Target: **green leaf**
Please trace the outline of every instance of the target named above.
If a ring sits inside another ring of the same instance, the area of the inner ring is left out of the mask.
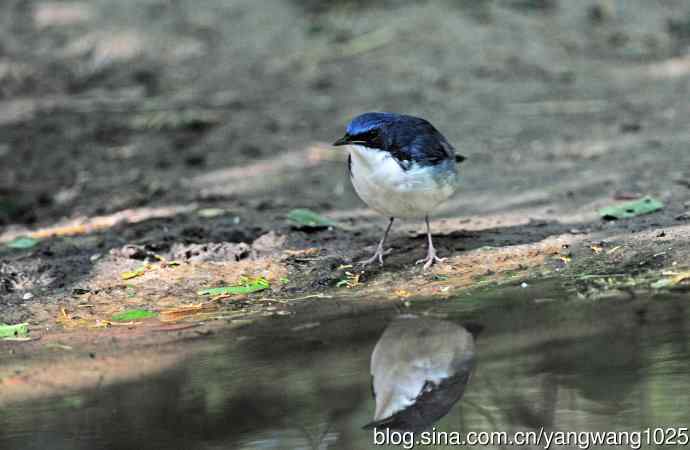
[[[605,220],[613,220],[630,218],[654,212],[663,208],[664,204],[660,201],[650,197],[645,197],[641,199],[604,208],[599,211],[600,216]]]
[[[8,325],[0,323],[0,339],[12,339],[22,337],[27,337],[29,332],[28,323],[23,323],[12,325]]]
[[[127,280],[144,275],[146,271],[150,270],[152,266],[148,265],[144,265],[132,271],[124,272],[120,275],[123,280]]]
[[[113,315],[112,318],[113,321],[119,321],[126,322],[135,320],[139,320],[153,317],[157,317],[158,313],[152,311],[146,310],[129,310]]]
[[[20,236],[9,242],[6,245],[11,248],[18,249],[23,249],[30,248],[36,245],[40,242],[39,240],[28,236]]]
[[[264,277],[259,277],[254,279],[242,278],[240,280],[237,284],[228,286],[205,289],[198,291],[198,295],[208,295],[213,297],[221,295],[238,295],[247,294],[264,290],[269,288],[270,284]]]
[[[338,224],[334,221],[308,209],[293,209],[288,213],[287,218],[296,228],[313,229],[318,229],[337,226]]]

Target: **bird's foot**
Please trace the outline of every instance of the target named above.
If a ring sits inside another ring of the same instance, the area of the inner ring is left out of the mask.
[[[435,248],[431,247],[428,252],[426,258],[418,260],[415,264],[419,264],[424,263],[423,270],[428,270],[433,264],[443,262],[448,258],[441,258],[436,255]]]
[[[373,256],[370,258],[363,260],[357,262],[358,265],[366,266],[378,260],[379,264],[383,267],[383,256],[387,255],[392,252],[392,249],[388,249],[384,251],[382,247],[379,246]]]

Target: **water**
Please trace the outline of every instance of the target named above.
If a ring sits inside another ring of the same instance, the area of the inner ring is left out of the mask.
[[[448,412],[432,425],[440,432],[530,431],[641,431],[650,427],[690,426],[690,369],[688,295],[594,301],[566,298],[560,290],[545,286],[528,289],[511,288],[480,297],[464,297],[444,302],[422,302],[403,311],[387,310],[323,321],[316,327],[294,327],[309,321],[305,316],[248,329],[241,338],[219,336],[210,342],[211,351],[192,357],[174,369],[140,380],[18,406],[0,413],[0,449],[374,449],[372,430],[361,428],[374,419],[375,409],[369,368],[372,351],[379,341],[382,364],[376,390],[419,387],[404,360],[413,360],[436,371],[453,366],[460,373],[451,389],[436,395],[437,383],[421,383],[440,406],[426,403],[420,414],[427,419]],[[422,326],[400,327],[383,340],[383,333],[401,312],[423,317]],[[398,381],[383,380],[395,370],[404,374]]]

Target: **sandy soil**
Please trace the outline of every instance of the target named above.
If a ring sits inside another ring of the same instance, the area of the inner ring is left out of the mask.
[[[3,245],[24,234],[42,239],[32,249],[0,249],[0,323],[30,322],[32,342],[0,342],[0,348],[23,358],[51,345],[108,347],[114,334],[121,338],[116,346],[161,344],[202,334],[191,328],[179,333],[154,333],[165,325],[156,320],[119,327],[109,322],[111,314],[134,307],[162,312],[186,305],[203,305],[202,313],[178,322],[215,330],[277,315],[308,314],[307,299],[320,314],[403,302],[426,297],[449,297],[488,286],[553,277],[582,296],[603,297],[614,291],[650,290],[653,282],[688,271],[690,251],[690,101],[690,8],[684,0],[614,2],[518,1],[364,2],[254,1],[133,1],[49,2],[10,0],[0,7],[0,237]],[[329,146],[352,116],[367,110],[389,110],[425,116],[468,158],[462,167],[464,186],[433,222],[435,243],[447,261],[425,274],[413,262],[425,253],[422,223],[396,225],[386,266],[360,270],[349,265],[372,252],[386,222],[361,204],[349,183],[343,154]],[[628,220],[602,221],[599,208],[644,195],[654,196],[666,204],[662,211]],[[198,289],[235,282],[242,276],[268,278],[272,289],[255,294],[209,301],[197,295]],[[284,217],[292,208],[310,208],[338,221],[342,227],[316,231],[295,230]],[[123,281],[122,273],[150,264],[144,275]]]

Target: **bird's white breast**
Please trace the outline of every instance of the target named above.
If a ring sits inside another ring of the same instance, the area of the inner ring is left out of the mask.
[[[441,203],[446,200],[454,193],[457,175],[453,166],[441,169],[437,167],[413,165],[409,170],[403,170],[389,153],[353,144],[350,148],[351,162],[351,176],[353,185],[360,198],[370,207],[380,213],[390,217],[421,218],[429,214]]]

